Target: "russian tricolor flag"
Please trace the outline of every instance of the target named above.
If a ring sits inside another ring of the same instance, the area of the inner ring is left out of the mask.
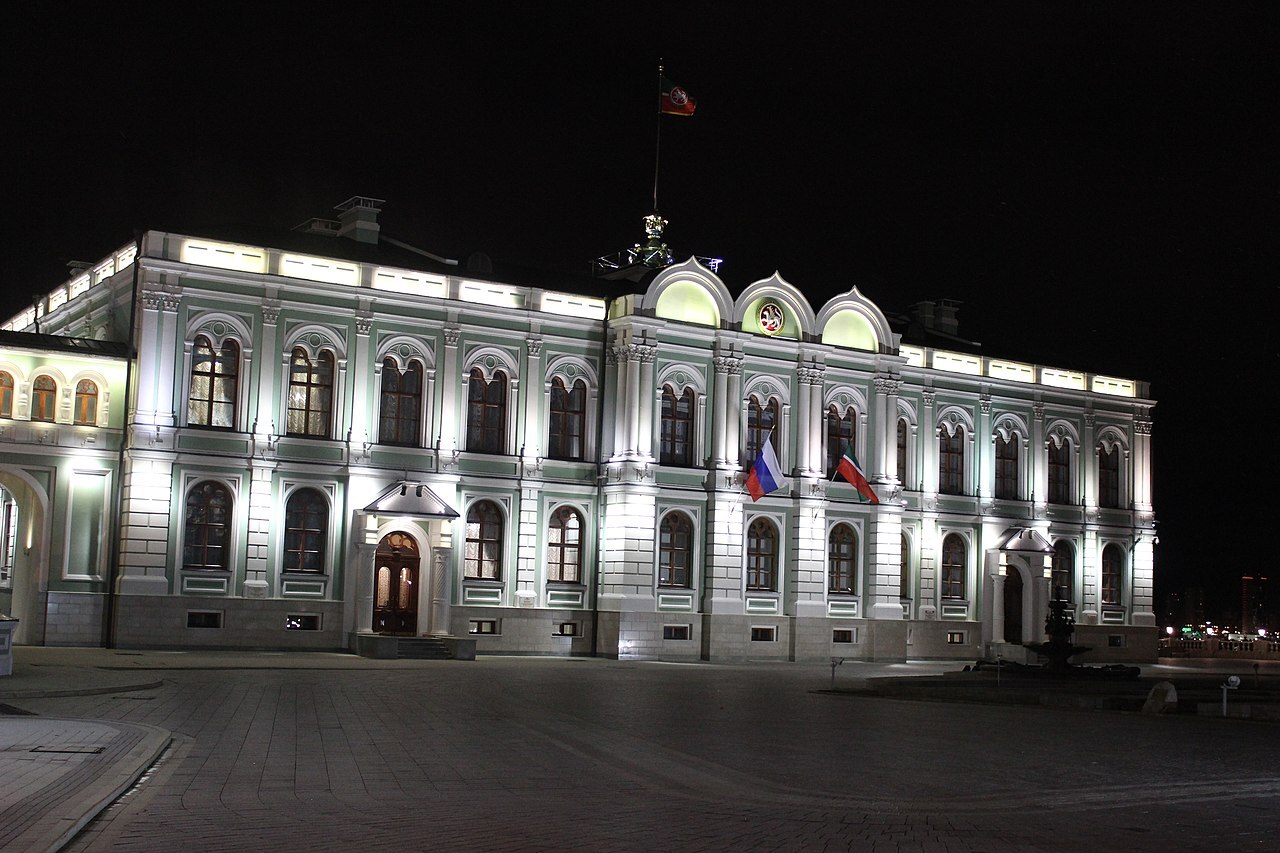
[[[747,478],[745,485],[754,502],[758,500],[765,495],[780,488],[784,477],[782,467],[773,449],[770,434],[766,439],[760,450]]]

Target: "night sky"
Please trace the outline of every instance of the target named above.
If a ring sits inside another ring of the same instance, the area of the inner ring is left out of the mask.
[[[1280,360],[1272,321],[1277,309],[1277,91],[1267,72],[1280,46],[1280,15],[1266,5],[1203,3],[874,4],[863,10],[822,12],[736,4],[346,4],[22,4],[8,10],[3,42],[5,135],[3,314],[7,317],[66,278],[67,260],[97,261],[143,228],[195,231],[230,224],[287,229],[356,194],[385,199],[383,233],[452,258],[478,251],[530,266],[584,273],[589,260],[636,243],[652,203],[657,62],[699,102],[695,117],[663,119],[659,204],[675,254],[723,257],[722,276],[734,293],[777,270],[816,307],[854,285],[891,313],[927,297],[961,300],[961,335],[981,341],[988,353],[1151,381],[1154,395],[1158,594],[1192,584],[1207,587],[1212,612],[1237,600],[1240,572],[1274,569],[1261,500],[1277,480],[1270,418]]]

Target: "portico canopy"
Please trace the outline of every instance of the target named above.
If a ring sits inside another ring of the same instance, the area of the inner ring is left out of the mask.
[[[1032,528],[1022,527],[1015,527],[1007,529],[997,547],[999,551],[1010,552],[1052,554],[1054,550],[1050,542],[1041,534]]]
[[[422,482],[403,480],[392,485],[377,497],[374,501],[364,508],[364,512],[380,515],[398,515],[446,519],[458,518],[459,514]]]

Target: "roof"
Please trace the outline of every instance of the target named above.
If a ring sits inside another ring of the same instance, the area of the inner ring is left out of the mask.
[[[421,517],[450,519],[459,517],[459,513],[447,504],[426,485],[417,481],[403,480],[393,484],[368,505],[364,507],[364,511],[381,515],[403,515]]]
[[[108,358],[126,358],[130,355],[127,343],[57,335],[0,330],[0,346],[21,348]]]

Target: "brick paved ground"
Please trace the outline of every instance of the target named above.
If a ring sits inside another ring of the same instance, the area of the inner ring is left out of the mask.
[[[902,701],[815,693],[830,682],[827,668],[794,665],[742,667],[571,660],[488,658],[473,662],[424,662],[411,668],[355,670],[172,669],[158,689],[129,694],[22,700],[20,706],[40,714],[149,724],[174,732],[175,744],[143,783],[100,817],[72,845],[79,850],[417,849],[650,850],[798,849],[917,850],[1196,850],[1273,849],[1280,830],[1280,726],[1229,720]]]

